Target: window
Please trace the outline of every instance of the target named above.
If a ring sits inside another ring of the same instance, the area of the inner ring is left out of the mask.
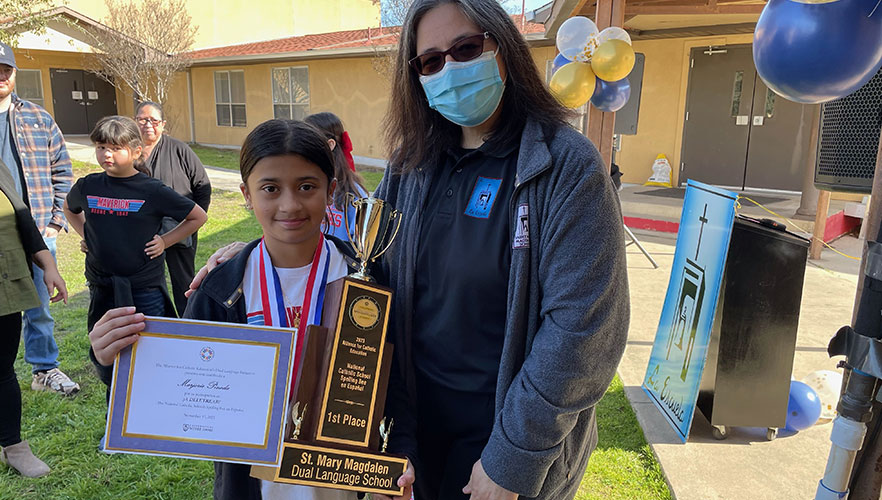
[[[735,71],[731,104],[731,117],[737,117],[740,113],[740,108],[742,96],[744,70]]]
[[[21,69],[16,71],[16,93],[22,98],[43,107],[44,103],[41,74],[40,70],[33,70]]]
[[[244,70],[236,71],[218,71],[214,73],[215,83],[215,95],[217,122],[218,126],[245,127],[247,123],[246,116],[245,93]]]
[[[301,120],[309,114],[309,90],[308,67],[291,67],[289,68],[273,68],[272,73],[273,118]]]

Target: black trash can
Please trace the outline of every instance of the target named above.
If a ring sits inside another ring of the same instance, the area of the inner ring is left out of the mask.
[[[739,215],[735,220],[698,398],[698,408],[711,424],[715,439],[726,439],[730,427],[766,427],[768,440],[776,438],[778,429],[785,426],[809,240],[786,231],[769,220],[760,221]]]

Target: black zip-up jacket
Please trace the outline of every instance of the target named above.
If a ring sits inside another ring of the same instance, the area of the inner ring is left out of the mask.
[[[245,248],[232,259],[220,265],[206,276],[202,284],[189,298],[183,318],[233,323],[246,323],[245,300],[242,300],[243,290],[242,286],[245,268],[250,255],[260,240],[258,239],[247,244]],[[261,500],[260,481],[250,476],[250,465],[215,462],[214,499],[219,500]],[[325,236],[337,246],[351,270],[355,269],[353,252],[351,246],[332,236]]]

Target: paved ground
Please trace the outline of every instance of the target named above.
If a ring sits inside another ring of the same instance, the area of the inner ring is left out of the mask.
[[[640,387],[643,380],[669,280],[675,245],[675,235],[637,231],[638,237],[661,266],[655,270],[635,246],[627,247],[632,310],[629,340],[619,373],[626,387],[626,393],[667,478],[675,497],[680,500],[801,499],[813,498],[817,482],[823,474],[829,449],[830,424],[819,425],[797,434],[781,434],[777,440],[768,443],[765,438],[765,429],[736,428],[725,442],[712,439],[710,425],[700,413],[696,412],[689,441],[683,445]],[[838,359],[829,359],[826,354],[827,342],[839,327],[850,322],[853,298],[856,288],[858,263],[825,251],[823,261],[810,263],[806,271],[793,374],[798,379],[817,369],[834,369]],[[833,244],[845,252],[859,253],[860,243],[854,238],[846,237]],[[830,271],[829,267],[836,267],[845,272]]]
[[[626,393],[677,500],[724,500],[800,499],[813,498],[817,482],[823,474],[829,447],[830,424],[821,424],[796,434],[781,434],[776,441],[767,442],[764,429],[736,428],[725,442],[712,439],[710,426],[700,413],[696,413],[688,443],[682,444],[658,411],[640,388],[654,339],[670,274],[676,240],[675,234],[634,231],[661,267],[655,270],[635,246],[628,246],[628,262],[632,309],[629,340],[619,372],[626,387]],[[798,379],[817,369],[834,369],[838,360],[826,357],[826,345],[837,329],[850,321],[857,280],[858,263],[825,250],[820,261],[810,261],[806,273],[793,374]],[[674,221],[679,219],[682,200],[641,194],[650,189],[639,186],[627,186],[620,192],[625,216]],[[209,166],[208,171],[212,184],[219,189],[238,190],[240,179],[238,173]],[[67,138],[70,155],[79,160],[94,163],[94,150],[85,137]],[[799,205],[798,197],[775,195],[782,200],[765,204],[775,212],[790,217]],[[835,242],[834,247],[847,254],[859,256],[862,245],[856,238],[846,237]],[[769,216],[763,211],[745,202],[741,212],[753,216]],[[832,202],[831,213],[841,209],[841,202]],[[797,221],[802,227],[810,229],[810,222]]]

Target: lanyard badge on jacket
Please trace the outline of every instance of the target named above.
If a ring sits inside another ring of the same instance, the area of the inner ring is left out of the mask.
[[[430,107],[443,115],[448,120],[460,126],[471,127],[479,125],[487,120],[497,109],[501,100],[505,85],[500,75],[495,52],[487,51],[477,58],[467,62],[451,61],[446,62],[442,70],[435,74],[419,77]]]

